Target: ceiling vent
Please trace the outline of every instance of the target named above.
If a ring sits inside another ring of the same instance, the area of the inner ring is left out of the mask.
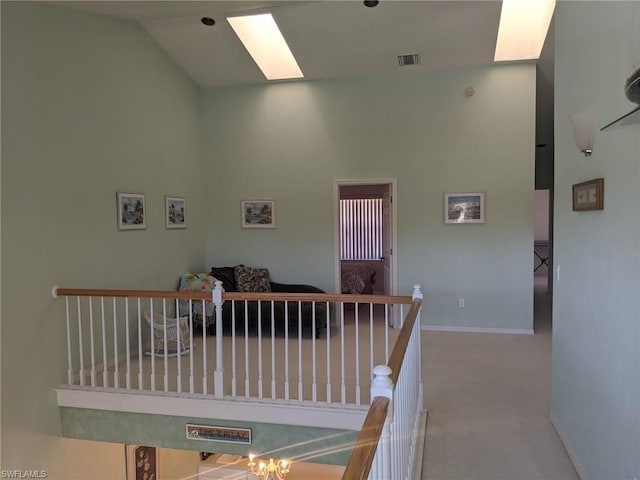
[[[419,58],[418,54],[411,54],[407,55],[402,55],[398,56],[398,61],[400,66],[404,66],[413,65],[419,64]]]

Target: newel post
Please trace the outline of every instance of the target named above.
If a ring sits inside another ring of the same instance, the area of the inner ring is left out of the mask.
[[[383,396],[390,399],[389,409],[382,430],[376,455],[379,468],[374,472],[372,471],[369,478],[374,479],[386,480],[391,478],[392,471],[391,466],[391,420],[393,417],[393,400],[394,386],[391,377],[392,369],[386,365],[379,365],[373,368],[373,377],[371,389],[371,397],[372,401],[376,397]]]
[[[212,292],[212,301],[215,306],[215,314],[214,319],[216,331],[216,366],[214,374],[214,394],[216,398],[223,398],[224,394],[223,385],[223,332],[222,309],[223,302],[222,297],[224,290],[222,287],[222,281],[216,280],[214,288]]]
[[[413,299],[414,300],[418,299],[423,300],[424,297],[423,294],[421,287],[421,285],[417,284],[413,286],[412,300]]]

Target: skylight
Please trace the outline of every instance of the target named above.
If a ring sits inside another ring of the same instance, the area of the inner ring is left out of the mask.
[[[277,80],[297,78],[302,78],[303,74],[271,14],[251,15],[253,16],[229,17],[227,20],[249,53],[268,80]]]
[[[507,61],[530,60],[539,58],[544,43],[555,6],[555,0],[503,0],[494,61]]]

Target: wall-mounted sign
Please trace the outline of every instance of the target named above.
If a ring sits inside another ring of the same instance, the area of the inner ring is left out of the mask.
[[[213,441],[244,444],[251,444],[251,429],[241,428],[235,428],[216,426],[211,426],[188,424],[186,426],[186,434],[187,438],[192,440]]]

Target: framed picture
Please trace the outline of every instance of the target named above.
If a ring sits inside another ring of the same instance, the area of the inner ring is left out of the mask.
[[[186,199],[181,197],[165,196],[165,225],[167,229],[182,229],[186,228]]]
[[[158,480],[158,457],[156,447],[127,445],[126,450],[127,476],[127,480]]]
[[[485,223],[485,193],[444,193],[444,224],[474,224]]]
[[[604,206],[604,178],[596,178],[591,180],[572,185],[573,211],[603,210]]]
[[[117,207],[118,229],[121,230],[127,230],[146,229],[146,219],[145,198],[144,194],[117,192]]]
[[[241,200],[242,216],[242,228],[275,228],[275,200]]]

